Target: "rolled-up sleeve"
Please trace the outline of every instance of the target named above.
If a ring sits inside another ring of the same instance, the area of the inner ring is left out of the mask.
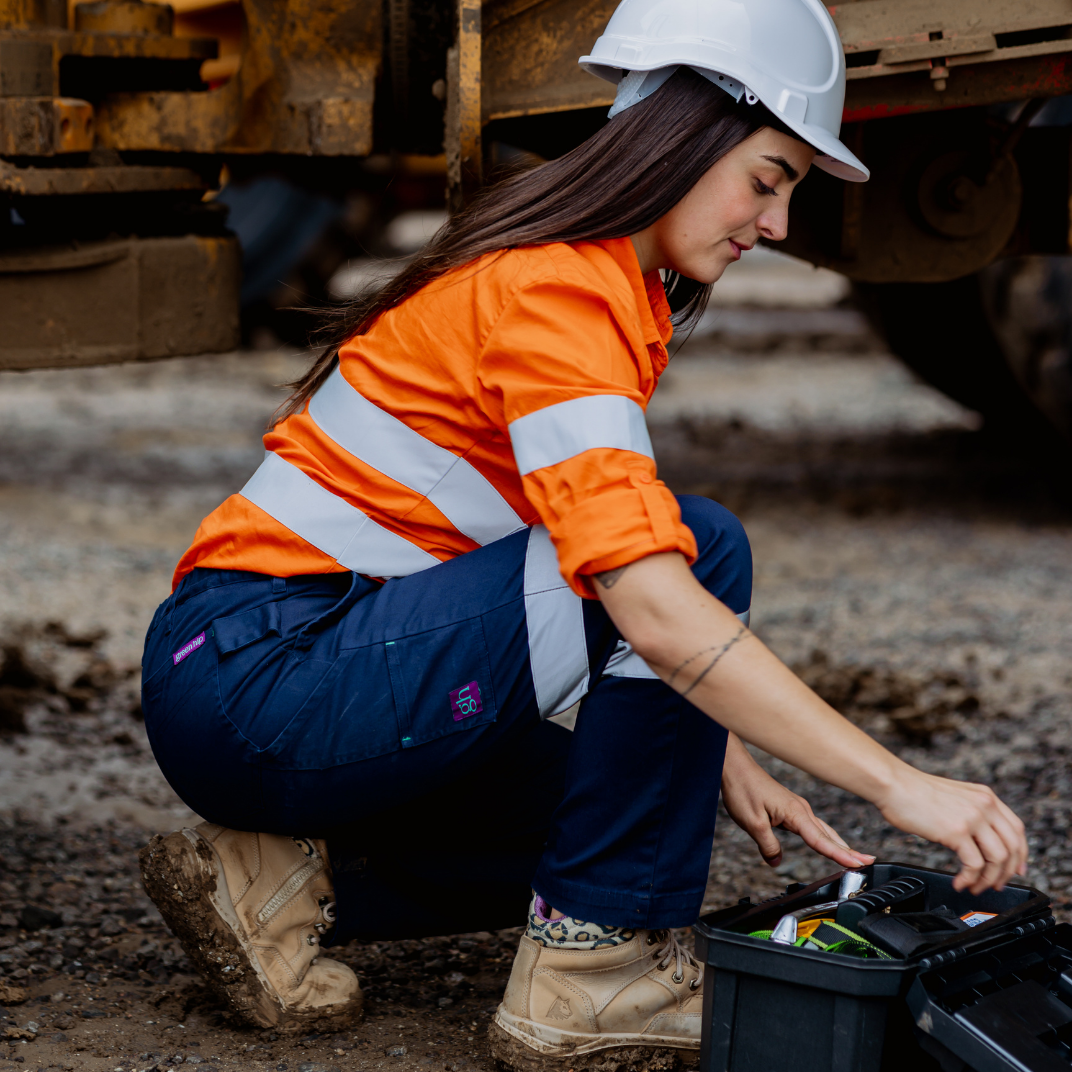
[[[697,548],[691,531],[682,523],[676,499],[658,477],[644,415],[645,397],[640,388],[637,362],[625,327],[617,322],[607,300],[593,289],[566,280],[554,279],[529,285],[514,296],[492,328],[479,357],[478,375],[489,414],[508,433],[526,497],[550,531],[563,577],[579,595],[592,596],[591,575],[623,566],[656,552],[679,551],[692,563]]]

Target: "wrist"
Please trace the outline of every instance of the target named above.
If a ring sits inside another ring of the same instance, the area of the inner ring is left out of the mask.
[[[884,812],[896,797],[910,790],[909,785],[921,776],[922,772],[890,753],[883,750],[881,761],[873,764],[867,773],[867,791],[858,794]]]

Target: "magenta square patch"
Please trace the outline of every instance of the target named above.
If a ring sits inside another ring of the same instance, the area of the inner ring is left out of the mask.
[[[204,630],[200,634],[189,641],[174,653],[172,655],[174,665],[178,665],[181,661],[191,654],[204,644],[206,637]]]
[[[449,693],[454,721],[460,721],[479,713],[483,710],[480,691],[478,684],[475,680]]]

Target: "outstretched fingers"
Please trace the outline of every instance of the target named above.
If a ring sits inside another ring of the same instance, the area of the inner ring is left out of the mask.
[[[852,849],[831,826],[816,816],[809,808],[806,812],[802,809],[795,815],[784,819],[782,825],[798,835],[813,850],[844,867],[854,868],[868,865],[874,861],[875,857]]]

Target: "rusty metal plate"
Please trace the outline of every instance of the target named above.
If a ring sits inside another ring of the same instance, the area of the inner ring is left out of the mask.
[[[926,73],[908,73],[886,78],[850,81],[847,86],[844,119],[846,123],[908,114],[1057,96],[1072,93],[1072,55],[1062,54],[951,68],[945,90],[937,92]]]
[[[24,196],[56,196],[106,193],[110,194],[175,190],[207,190],[205,182],[197,173],[189,169],[172,167],[127,166],[71,168],[20,168],[0,161],[0,192]]]
[[[517,0],[499,0],[484,7],[485,28],[482,59],[483,110],[485,122],[494,119],[598,106],[611,106],[615,87],[583,71],[576,62],[601,34],[616,5],[615,0],[542,0],[524,8]]]
[[[0,339],[0,368],[17,369],[82,366],[234,350],[239,341],[240,254],[236,239],[184,236],[95,243],[78,248],[8,251],[0,254],[0,318],[6,327]]]
[[[839,32],[846,54],[886,49],[924,49],[917,55],[907,51],[905,58],[944,55],[970,50],[989,36],[1072,24],[1072,0],[915,0],[857,0],[828,6]]]
[[[58,154],[90,151],[94,145],[94,113],[92,105],[85,101],[70,98],[0,97],[0,155],[48,157]]]

